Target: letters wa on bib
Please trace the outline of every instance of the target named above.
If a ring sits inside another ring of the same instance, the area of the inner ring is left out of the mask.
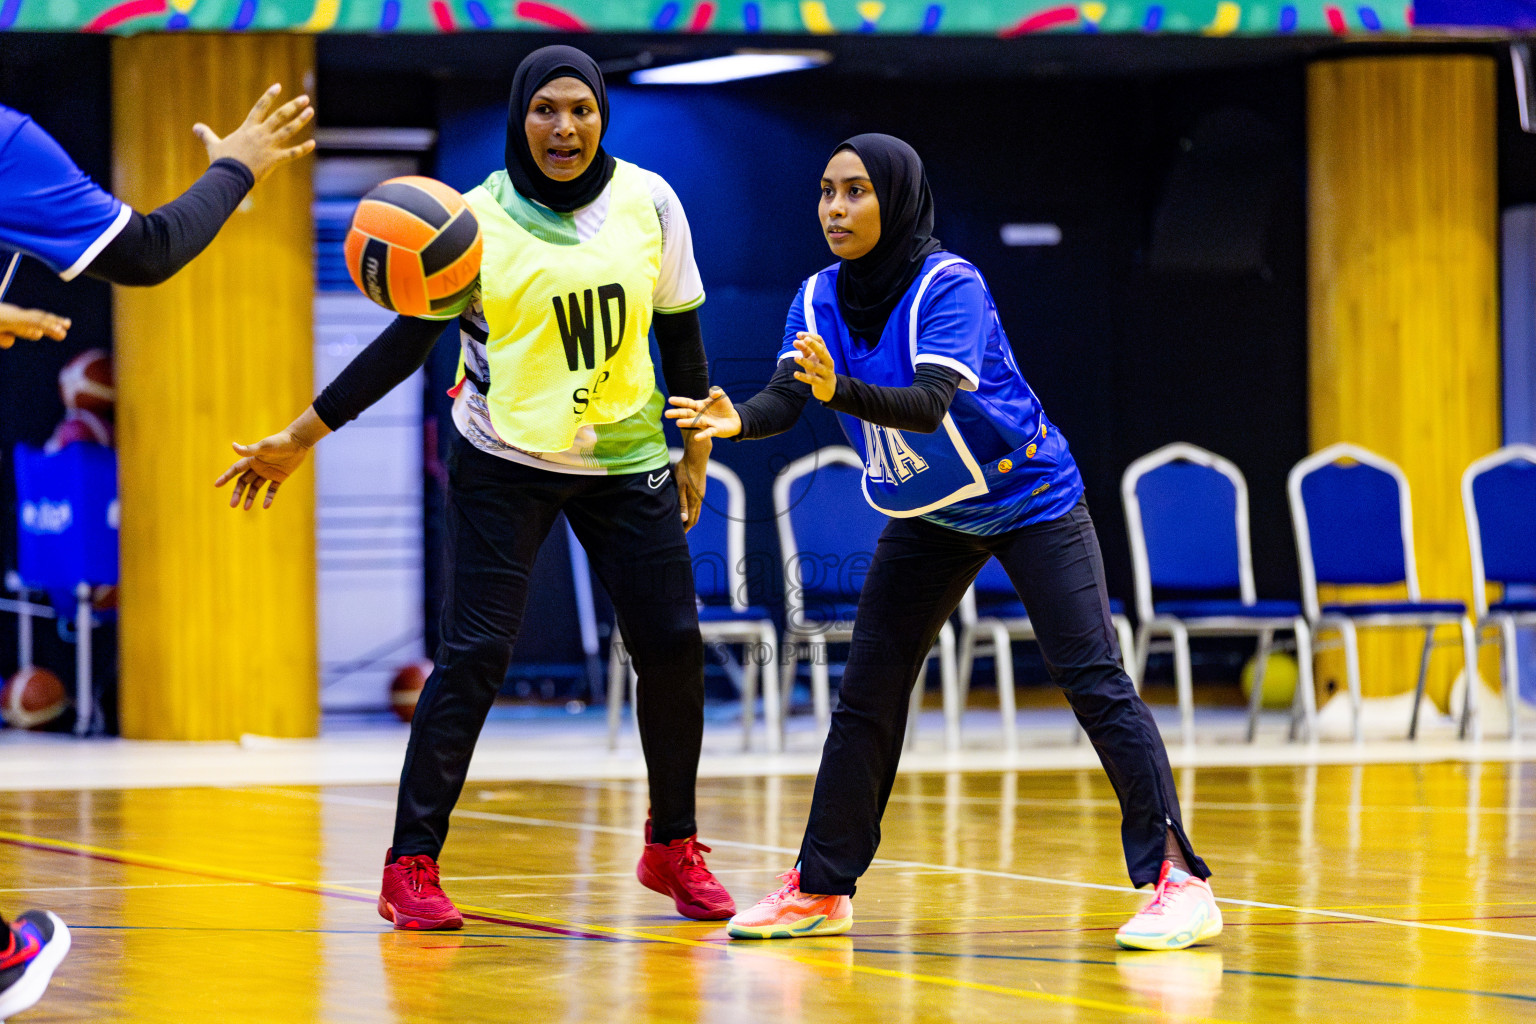
[[[930,254],[898,302],[874,345],[856,336],[839,311],[837,287],[841,264],[826,268],[804,282],[788,314],[780,360],[792,358],[797,331],[821,335],[840,373],[880,386],[909,387],[918,365],[935,364],[954,370],[962,380],[939,430],[929,435],[879,426],[839,412],[846,436],[864,461],[863,491],[871,507],[897,518],[918,516],[967,533],[992,534],[1062,517],[1083,495],[1083,484],[1067,444],[1018,369],[991,295],[978,269],[967,261],[943,250]]]

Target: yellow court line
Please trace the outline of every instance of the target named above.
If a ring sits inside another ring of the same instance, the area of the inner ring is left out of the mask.
[[[696,940],[639,930],[583,923],[501,909],[459,904],[460,911],[590,933],[644,940],[738,956],[750,956],[779,960],[800,965],[1007,996],[1037,1001],[1137,1016],[1167,1017],[1166,1011],[1111,1002],[857,964],[782,952],[770,949]],[[376,895],[372,890],[327,884],[265,873],[228,868],[148,854],[142,854],[77,842],[0,830],[0,839],[61,851],[102,856],[133,866],[152,867],[251,882],[370,896]],[[1201,1024],[1239,1024],[1219,1018],[1184,1016],[1179,1018]]]

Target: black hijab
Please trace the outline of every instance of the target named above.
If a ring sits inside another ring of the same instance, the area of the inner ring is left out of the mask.
[[[569,212],[593,202],[612,179],[616,161],[600,146],[588,168],[573,180],[561,181],[548,177],[537,164],[528,145],[525,122],[531,100],[541,87],[556,78],[571,77],[585,82],[595,95],[602,124],[600,139],[606,134],[609,121],[609,109],[604,80],[596,62],[580,50],[565,45],[554,45],[541,48],[528,55],[517,68],[511,88],[505,152],[505,165],[512,183],[520,194],[558,212]]]
[[[837,279],[837,297],[840,312],[854,336],[870,344],[876,343],[898,303],[931,254],[942,249],[941,241],[933,237],[934,203],[921,159],[907,143],[888,135],[872,133],[855,136],[840,144],[833,153],[846,149],[854,151],[864,163],[879,203],[881,237],[870,252],[855,260],[842,260]]]

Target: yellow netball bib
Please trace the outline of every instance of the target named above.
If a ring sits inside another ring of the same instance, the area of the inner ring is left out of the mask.
[[[606,219],[593,239],[572,246],[541,241],[513,220],[483,185],[464,196],[480,224],[484,245],[480,282],[482,304],[488,326],[489,393],[486,397],[492,422],[503,441],[529,452],[561,452],[571,447],[581,426],[615,423],[640,411],[655,391],[655,376],[648,343],[654,288],[660,271],[662,237],[654,203],[633,164],[617,160]]]

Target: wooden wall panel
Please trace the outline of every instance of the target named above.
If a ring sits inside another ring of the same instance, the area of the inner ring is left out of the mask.
[[[261,182],[208,250],[172,280],[155,288],[115,290],[115,334],[122,514],[121,722],[125,737],[196,740],[231,739],[246,733],[290,737],[315,735],[318,726],[313,469],[297,475],[268,512],[233,512],[211,482],[232,459],[231,440],[252,441],[286,423],[311,400],[313,275],[310,160],[282,167]],[[314,40],[300,35],[141,35],[112,41],[115,192],[144,212],[181,194],[207,167],[206,151],[190,130],[200,120],[223,135],[238,126],[266,86],[281,81],[285,98],[313,88]]]
[[[1500,417],[1495,63],[1480,55],[1437,57],[1366,57],[1316,62],[1308,69],[1310,434],[1314,449],[1339,441],[1357,442],[1401,464],[1411,482],[1421,592],[1427,598],[1471,600],[1468,550],[1459,496],[1459,476],[1471,460],[1498,447]],[[1362,634],[1362,677],[1367,696],[1410,689],[1419,667],[1417,641],[1403,634]],[[1430,690],[1441,703],[1460,664],[1460,653],[1442,650],[1435,658]],[[1342,657],[1328,653],[1320,658],[1318,679],[1343,681]]]

